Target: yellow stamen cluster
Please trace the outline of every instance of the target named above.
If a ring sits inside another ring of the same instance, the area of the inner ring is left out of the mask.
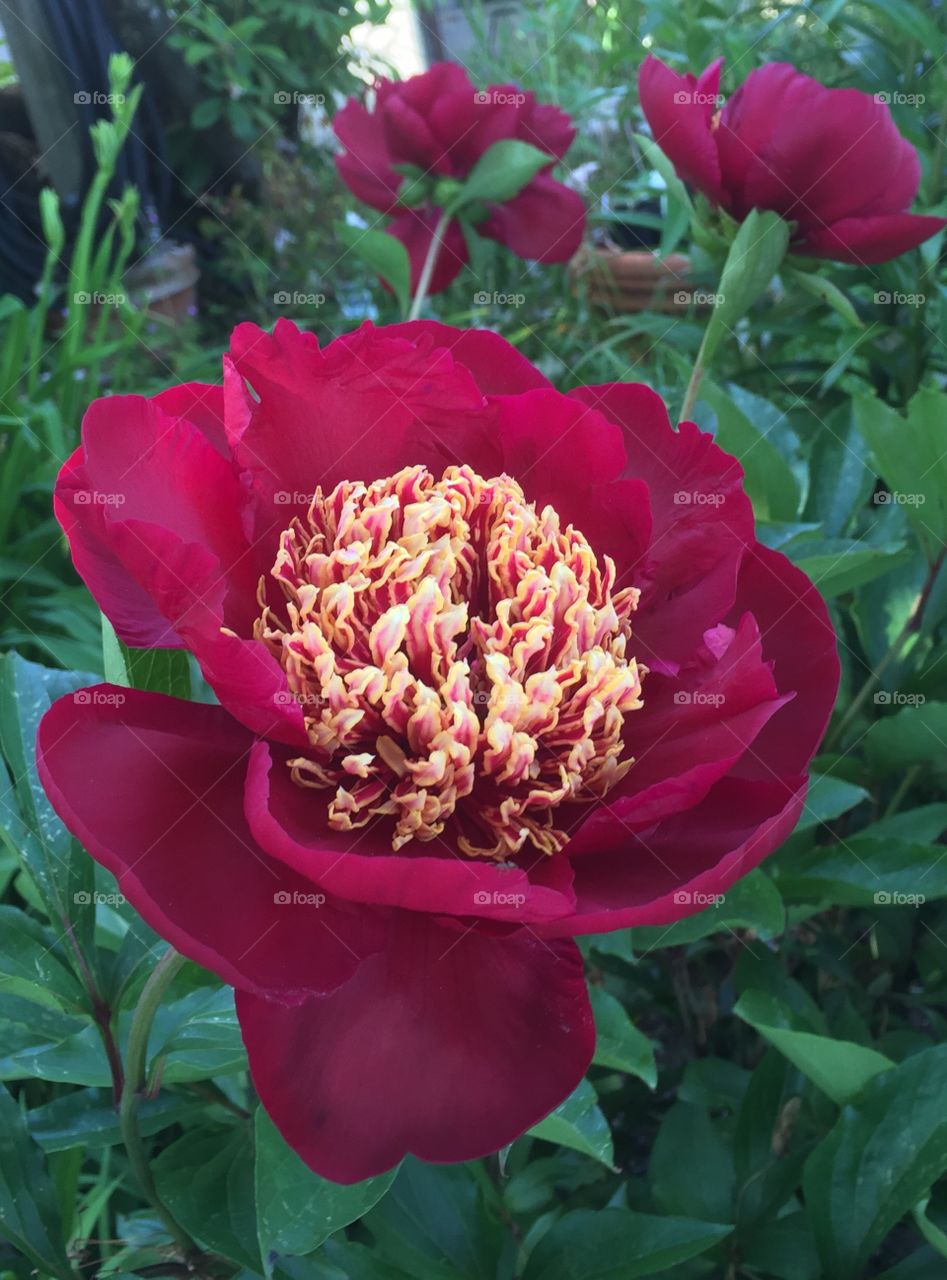
[[[454,838],[467,855],[507,860],[528,842],[546,854],[561,850],[569,836],[554,821],[557,805],[600,798],[626,773],[632,761],[622,758],[623,715],[641,706],[641,669],[626,653],[638,591],[630,587],[612,594],[616,568],[607,556],[600,563],[584,538],[549,506],[538,511],[509,476],[485,480],[467,467],[450,467],[439,480],[420,465],[371,484],[344,482],[326,496],[318,490],[305,519],[296,519],[282,535],[273,573],[284,601],[269,604],[266,578],[260,584],[261,614],[253,632],[278,657],[303,712],[312,749],[289,762],[294,780],[302,785],[335,790],[328,807],[331,826],[348,831],[381,816],[393,821],[392,847],[435,839],[454,818]]]

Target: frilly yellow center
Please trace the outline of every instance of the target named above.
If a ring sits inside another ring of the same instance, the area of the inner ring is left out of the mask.
[[[326,496],[317,491],[305,519],[295,519],[283,533],[272,573],[285,602],[269,605],[266,578],[259,585],[261,612],[253,631],[281,661],[292,693],[302,708],[312,749],[289,763],[299,785],[335,791],[328,805],[329,822],[337,831],[362,827],[377,818],[393,822],[392,847],[437,839],[452,819],[452,840],[468,855],[508,860],[528,843],[546,854],[562,849],[578,816],[562,807],[599,799],[627,772],[632,760],[622,757],[623,715],[640,707],[643,669],[626,653],[639,592],[631,587],[615,592],[615,564],[606,556],[599,560],[579,530],[565,526],[551,505],[538,511],[508,475],[485,480],[467,467],[450,467],[439,480],[420,465],[368,485],[345,481]]]

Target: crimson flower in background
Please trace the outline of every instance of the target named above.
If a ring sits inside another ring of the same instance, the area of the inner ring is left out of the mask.
[[[511,199],[484,207],[476,233],[501,242],[520,257],[547,263],[566,261],[575,253],[582,239],[586,211],[579,195],[550,175],[554,165],[564,157],[576,134],[569,117],[556,106],[538,104],[533,94],[505,84],[478,92],[461,66],[444,61],[403,82],[378,81],[372,110],[354,97],[335,115],[332,126],[345,151],[335,158],[342,179],[359,199],[394,219],[385,229],[402,241],[408,251],[414,289],[441,213],[435,188],[438,179],[462,181],[494,143],[514,138],[549,154],[549,163]],[[429,292],[437,292],[448,286],[469,259],[462,225],[455,219],[448,224]],[[431,189],[421,205],[407,209],[401,199],[408,189],[418,189],[397,166],[419,170]]]
[[[754,70],[720,110],[718,98],[722,59],[715,61],[698,77],[678,74],[650,54],[640,68],[638,83],[641,105],[655,140],[674,165],[678,176],[740,222],[754,209],[771,210],[797,225],[790,249],[800,254],[858,264],[884,262],[915,247],[947,225],[947,219],[907,213],[920,185],[920,166],[916,151],[899,133],[887,106],[881,99],[853,89],[830,89],[785,63],[768,63]]]
[[[674,431],[660,398],[642,384],[611,384],[561,393],[499,335],[423,322],[360,330],[325,347],[284,319],[271,335],[247,323],[235,329],[222,386],[189,384],[150,397],[114,396],[93,403],[54,498],[78,570],[123,640],[133,646],[182,646],[195,654],[219,706],[104,685],[56,701],[39,728],[40,773],[56,810],[154,930],[233,987],[257,1093],[289,1144],[318,1172],[343,1183],[381,1172],[409,1152],[432,1162],[476,1158],[511,1141],[567,1097],[589,1066],[595,1034],[575,935],[678,920],[730,886],[791,833],[804,801],[807,768],[833,705],[839,670],[827,609],[810,581],[782,555],[758,544],[739,464],[689,422]]]

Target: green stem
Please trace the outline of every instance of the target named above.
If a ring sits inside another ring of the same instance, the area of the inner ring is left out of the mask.
[[[414,296],[408,316],[408,320],[412,321],[418,319],[427,295],[433,273],[443,242],[444,235],[453,215],[445,210],[441,215],[433,233],[431,241],[424,261],[416,292]]]
[[[184,1254],[191,1253],[195,1248],[194,1243],[178,1224],[159,1196],[155,1185],[138,1122],[138,1106],[145,1086],[148,1043],[155,1016],[166,990],[184,962],[184,957],[169,947],[152,972],[143,989],[133,1015],[126,1051],[125,1085],[121,1097],[120,1120],[123,1140],[131,1166],[145,1196],[154,1207]]]
[[[921,770],[921,766],[916,764],[906,770],[883,815],[883,819],[887,820],[896,814],[901,804]]]
[[[687,421],[691,419],[700,384],[704,371],[704,355],[709,327],[704,333],[695,361],[686,390],[680,414],[680,421]]]

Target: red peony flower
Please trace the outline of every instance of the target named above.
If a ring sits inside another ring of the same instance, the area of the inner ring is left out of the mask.
[[[752,209],[771,210],[797,225],[791,247],[798,254],[862,264],[886,261],[915,247],[947,225],[947,219],[907,213],[920,185],[920,166],[915,149],[900,135],[884,101],[853,89],[829,89],[785,63],[770,63],[754,70],[720,110],[718,100],[722,58],[711,64],[699,77],[678,74],[650,54],[639,69],[639,100],[656,142],[672,161],[679,176],[740,222]]]
[[[538,104],[534,95],[507,84],[477,91],[464,70],[453,62],[443,62],[403,82],[378,81],[372,111],[354,97],[334,117],[333,129],[346,151],[335,158],[341,177],[358,198],[385,214],[396,215],[386,230],[403,242],[409,254],[414,289],[440,214],[432,189],[435,179],[465,179],[483,154],[497,142],[515,138],[549,154],[550,162],[512,199],[485,207],[476,232],[503,243],[518,256],[546,263],[567,261],[580,246],[586,213],[579,195],[550,176],[553,166],[564,157],[576,134],[569,117],[555,106]],[[459,221],[450,221],[428,293],[445,289],[468,261],[467,243]],[[433,185],[429,197],[417,207],[407,208],[399,201],[408,181],[398,165],[417,168]]]
[[[612,384],[561,394],[500,336],[424,322],[358,330],[323,349],[283,319],[272,336],[247,323],[236,328],[222,386],[191,384],[149,398],[112,396],[92,404],[54,498],[78,571],[127,644],[184,647],[194,654],[220,706],[104,685],[57,701],[40,725],[39,770],[56,810],[153,928],[233,986],[255,1088],[286,1139],[317,1172],[344,1183],[384,1171],[409,1151],[431,1162],[474,1158],[507,1144],[562,1101],[583,1077],[593,1052],[593,1025],[575,935],[677,920],[725,889],[789,835],[803,806],[807,768],[832,706],[839,674],[832,628],[819,593],[785,557],[758,544],[739,465],[689,422],[673,431],[661,400],[644,385]]]

